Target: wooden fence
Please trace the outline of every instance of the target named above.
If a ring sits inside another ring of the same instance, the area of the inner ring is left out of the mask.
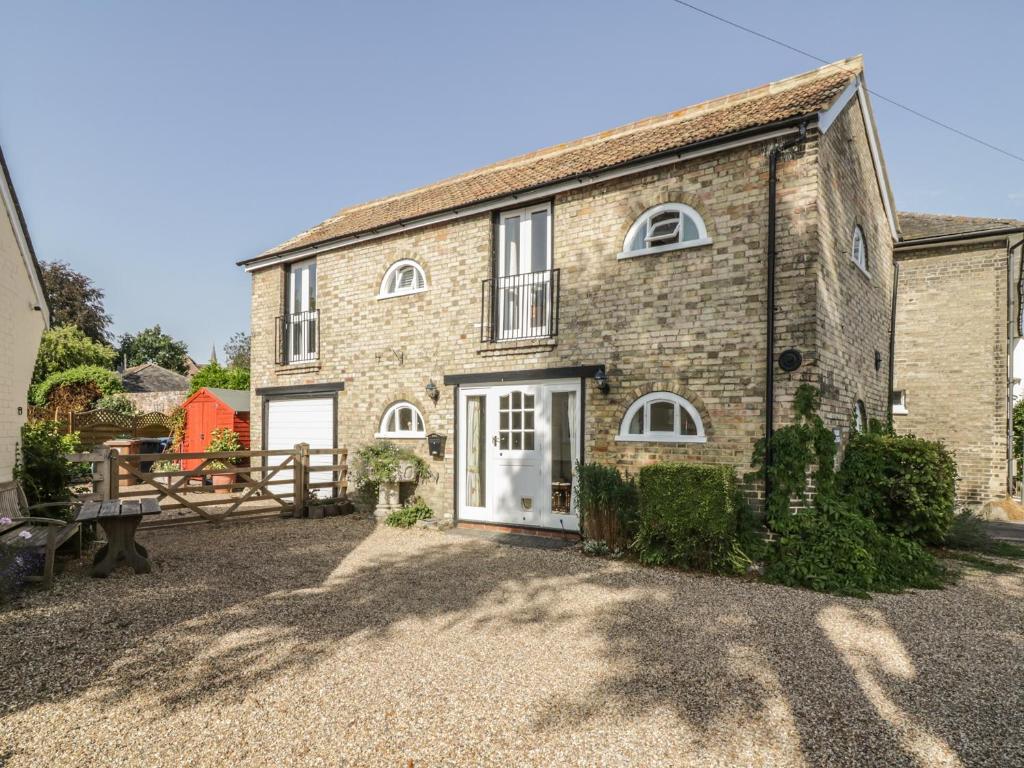
[[[312,449],[306,444],[298,444],[293,449],[283,450],[200,453],[119,454],[116,449],[103,448],[87,453],[67,455],[69,461],[92,464],[91,491],[75,494],[79,500],[92,500],[156,498],[163,512],[189,510],[194,516],[168,519],[163,515],[142,524],[146,527],[201,521],[217,524],[229,518],[276,513],[286,517],[304,517],[310,504],[318,498],[343,499],[347,496],[347,449]],[[189,470],[180,469],[182,459],[200,460],[200,464]],[[155,462],[170,462],[178,467],[154,472]]]
[[[133,438],[154,437],[168,437],[171,433],[168,417],[158,412],[127,414],[107,409],[93,409],[72,414],[69,425],[70,431],[80,432],[80,439],[83,445],[98,445],[108,440],[123,437]]]

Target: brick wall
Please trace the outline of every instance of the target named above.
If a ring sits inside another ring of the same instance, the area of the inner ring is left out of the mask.
[[[427,431],[448,435],[444,460],[430,460],[438,478],[419,489],[437,511],[452,515],[455,389],[441,385],[445,374],[606,364],[612,390],[605,396],[587,381],[584,451],[587,459],[617,464],[631,470],[659,459],[681,459],[732,464],[745,473],[755,441],[763,434],[765,361],[765,264],[767,208],[767,142],[557,195],[553,202],[554,266],[561,269],[561,328],[555,343],[512,346],[480,344],[480,285],[491,274],[492,215],[486,214],[347,248],[318,257],[318,304],[321,314],[321,359],[316,365],[284,368],[274,365],[274,318],[282,312],[284,269],[269,268],[253,273],[253,388],[344,381],[347,387],[339,395],[339,442],[353,450],[371,441],[386,407],[397,399],[411,400],[424,414]],[[815,255],[818,249],[818,135],[812,130],[804,147],[783,158],[779,165],[777,350],[794,345],[816,360]],[[699,409],[709,438],[706,444],[621,443],[614,439],[624,412],[638,395],[657,389],[680,393]],[[646,208],[670,200],[689,204],[702,214],[713,244],[664,254],[617,260],[628,228]],[[415,259],[426,271],[429,291],[378,301],[380,282],[389,265],[404,258]],[[780,376],[777,394],[777,424],[785,423],[796,381]],[[262,430],[260,403],[253,397],[253,441],[258,446]],[[442,388],[436,405],[423,392],[430,379]],[[403,441],[426,458],[425,440]]]
[[[886,420],[889,403],[889,356],[893,274],[893,239],[872,164],[866,128],[857,100],[851,102],[823,138],[820,156],[819,212],[818,219],[819,253],[816,275],[817,303],[817,358],[813,363],[822,392],[822,417],[830,428],[839,428],[848,438],[857,399],[863,401],[868,419]],[[868,256],[867,271],[860,268],[850,257],[854,226],[859,224],[864,234]],[[880,366],[876,368],[876,352],[881,355]]]
[[[895,390],[906,390],[907,415],[894,415],[896,431],[944,441],[955,454],[959,476],[958,501],[974,506],[1005,496],[1007,464],[1007,264],[1006,242],[968,245],[947,245],[898,253],[899,271],[897,317]]]

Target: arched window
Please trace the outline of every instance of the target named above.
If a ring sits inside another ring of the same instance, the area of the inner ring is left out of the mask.
[[[375,437],[388,438],[421,438],[425,436],[424,420],[419,410],[409,402],[401,401],[390,406],[385,413],[381,421],[379,432]]]
[[[707,441],[700,415],[692,404],[678,395],[668,392],[653,392],[636,399],[628,409],[621,423],[617,439],[621,441],[640,441],[682,443],[689,442],[702,443]]]
[[[868,268],[868,257],[866,241],[862,229],[859,225],[855,225],[853,230],[851,248],[851,260],[864,271],[867,272]]]
[[[379,298],[384,298],[412,294],[426,290],[426,282],[423,270],[417,263],[411,260],[401,260],[392,265],[386,272],[380,288]]]
[[[692,207],[678,203],[666,203],[652,208],[643,213],[630,228],[625,239],[620,259],[703,245],[711,243],[704,223],[700,215]]]
[[[862,400],[857,400],[855,404],[853,422],[853,428],[858,433],[863,433],[867,423],[867,416],[865,404]]]

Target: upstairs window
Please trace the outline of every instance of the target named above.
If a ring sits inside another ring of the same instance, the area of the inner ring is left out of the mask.
[[[852,236],[851,253],[851,260],[863,271],[867,274],[868,268],[868,258],[866,242],[862,229],[859,225],[855,225]]]
[[[703,220],[695,210],[687,205],[675,203],[668,203],[653,207],[640,216],[630,229],[624,241],[623,252],[618,255],[620,259],[703,245],[711,243]]]
[[[423,270],[417,263],[411,260],[402,260],[392,265],[386,273],[380,288],[379,298],[385,298],[423,292],[426,288],[426,282]]]
[[[419,410],[409,402],[402,401],[391,405],[385,413],[380,425],[379,433],[375,436],[383,438],[421,438],[425,436],[424,420]]]
[[[670,392],[654,392],[643,396],[634,401],[623,418],[617,438],[620,441],[640,441],[677,443],[690,442],[707,442],[701,417],[695,407],[682,397]]]

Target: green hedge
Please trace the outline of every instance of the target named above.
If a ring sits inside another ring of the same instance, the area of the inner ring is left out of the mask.
[[[116,372],[94,365],[83,365],[52,374],[41,382],[31,387],[29,398],[33,405],[45,406],[52,391],[61,386],[94,383],[102,395],[109,395],[124,391],[121,379]]]
[[[680,463],[663,463],[644,467],[639,473],[639,527],[633,547],[642,562],[649,564],[664,564],[704,570],[741,570],[741,565],[737,561],[742,511],[745,505],[738,490],[734,470],[730,467]]]
[[[840,497],[851,510],[874,519],[883,530],[931,545],[941,545],[952,523],[955,510],[956,465],[948,450],[940,443],[926,440],[910,435],[897,435],[883,431],[871,431],[851,437],[837,478]]]

